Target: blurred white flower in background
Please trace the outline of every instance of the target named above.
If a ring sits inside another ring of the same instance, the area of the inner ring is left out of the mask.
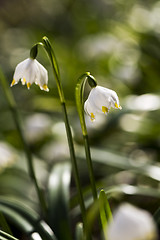
[[[92,121],[96,120],[95,119],[96,113],[102,113],[107,114],[109,111],[111,107],[117,109],[122,109],[122,108],[119,103],[119,99],[116,92],[110,89],[99,86],[95,86],[97,87],[92,88],[89,95],[87,100],[85,101],[84,108],[86,113],[90,116]]]
[[[113,216],[113,220],[109,225],[107,231],[108,236],[108,240],[156,240],[157,238],[157,231],[156,226],[150,213],[144,210],[138,208],[126,203],[127,204],[123,204],[118,208]]]
[[[48,84],[48,75],[47,71],[36,59],[28,58],[27,59],[23,61],[17,65],[14,73],[13,80],[11,84],[11,87],[19,82],[20,79],[23,85],[25,85],[26,83],[28,90],[30,87],[33,83],[37,84],[40,88],[42,90],[49,91],[47,84]]]
[[[28,141],[31,143],[33,143],[35,142],[43,139],[49,135],[51,130],[51,125],[52,123],[50,117],[46,114],[40,113],[36,113],[29,116],[25,119],[25,132],[27,140]]]
[[[11,165],[16,161],[18,156],[15,149],[10,145],[9,144],[4,142],[0,142],[0,170]]]

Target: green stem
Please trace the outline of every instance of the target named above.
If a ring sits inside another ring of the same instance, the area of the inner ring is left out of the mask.
[[[97,198],[97,192],[95,182],[93,167],[91,157],[89,142],[87,129],[86,126],[84,114],[84,107],[83,98],[86,81],[88,81],[91,86],[91,87],[95,87],[96,85],[97,84],[95,79],[91,76],[89,72],[87,72],[81,76],[80,77],[77,82],[75,93],[77,108],[78,113],[82,130],[83,138],[85,147],[85,151],[88,168],[91,185],[92,192],[94,200],[98,199]]]
[[[44,197],[39,187],[36,177],[34,169],[32,155],[29,148],[24,136],[19,115],[17,109],[16,104],[11,91],[7,83],[4,75],[0,68],[0,78],[6,98],[8,102],[9,107],[12,113],[13,118],[20,137],[23,144],[24,149],[27,159],[28,168],[29,174],[34,183],[42,210],[43,215],[45,216],[45,215],[47,208]]]
[[[69,145],[70,153],[72,164],[74,177],[75,181],[78,191],[79,202],[82,214],[84,225],[85,227],[86,219],[86,211],[83,198],[83,193],[82,195],[80,180],[79,175],[78,168],[76,160],[75,153],[74,149],[72,136],[67,114],[66,107],[65,103],[61,103],[62,105],[62,109],[63,109],[65,125],[67,134],[68,141]]]
[[[50,60],[52,66],[53,72],[53,74],[55,78],[61,103],[64,116],[64,120],[66,129],[67,136],[69,147],[71,160],[73,169],[73,173],[75,181],[76,186],[78,191],[78,195],[80,207],[84,225],[85,227],[86,219],[86,211],[84,202],[80,180],[77,163],[75,155],[75,151],[74,148],[72,135],[71,130],[69,123],[66,107],[65,99],[61,83],[59,70],[55,55],[52,47],[47,37],[43,37],[43,44],[46,51]]]
[[[92,192],[94,200],[98,199],[97,198],[97,190],[96,188],[94,175],[93,166],[91,156],[89,143],[89,139],[87,134],[85,135],[83,135],[84,142],[85,148],[86,157],[88,168],[90,180],[91,184]]]

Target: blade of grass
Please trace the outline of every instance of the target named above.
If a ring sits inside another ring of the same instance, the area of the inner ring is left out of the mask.
[[[2,239],[13,240],[18,240],[18,239],[7,233],[1,230],[0,231],[0,240]]]
[[[76,233],[75,231],[76,236],[76,240],[83,240],[84,238],[83,224],[83,222],[82,224],[81,222],[77,224],[76,227]]]
[[[12,235],[12,232],[4,216],[0,210],[0,225],[3,230],[4,231],[9,234]]]

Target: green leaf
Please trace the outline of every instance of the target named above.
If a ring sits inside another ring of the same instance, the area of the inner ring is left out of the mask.
[[[109,197],[113,195],[111,194],[122,193],[128,195],[132,195],[149,196],[159,198],[160,198],[160,190],[149,187],[148,188],[136,186],[126,184],[122,184],[120,185],[112,186],[108,188],[104,189],[105,192]]]
[[[81,222],[76,225],[76,230],[75,234],[76,236],[76,240],[83,240],[84,239],[83,228],[83,222],[82,224]]]
[[[71,168],[70,163],[66,162],[55,164],[51,171],[49,178],[48,189],[48,207],[49,211],[48,213],[49,223],[55,234],[59,240],[67,240],[71,239],[71,234],[69,218],[69,209],[68,205],[69,199],[69,193],[70,187],[69,189],[71,173]]]
[[[2,230],[8,233],[8,234],[12,234],[11,230],[3,214],[0,212],[0,223],[1,229],[4,229]]]
[[[112,219],[112,215],[109,203],[106,195],[104,191],[105,190],[102,190],[100,191],[99,200],[100,215],[102,226],[103,232],[106,240],[107,240],[107,234],[106,236],[107,231],[106,231],[108,223],[108,221]]]
[[[1,204],[0,205],[0,210],[4,215],[7,219],[9,219],[12,224],[16,226],[20,229],[27,234],[28,234],[34,230],[33,227],[28,221],[15,211],[8,207]]]
[[[15,222],[18,226],[21,229],[26,232],[28,232],[28,230],[23,227],[23,224],[21,227],[21,220],[30,224],[30,227],[32,227],[32,231],[36,231],[40,234],[42,238],[50,240],[56,240],[56,238],[54,234],[48,225],[42,220],[41,220],[39,215],[32,209],[19,201],[7,198],[8,197],[1,197],[0,200],[0,211],[2,207],[2,213],[4,208],[5,209],[7,210],[4,213],[4,215],[8,216],[10,213],[13,220],[13,224]],[[13,212],[16,214],[11,214]]]
[[[92,238],[91,235],[92,237],[92,231],[95,221],[98,220],[99,222],[99,202],[97,198],[92,205],[90,207],[87,213],[87,226],[85,230],[85,236],[86,238],[84,239],[89,240],[93,239]]]
[[[114,167],[114,168],[127,170],[143,175],[149,177],[158,181],[160,181],[160,167],[155,165],[146,164],[141,167],[137,166],[136,166],[130,162],[133,162],[134,164],[134,159],[132,159],[133,161],[130,160],[126,157],[117,153],[115,153],[110,151],[102,150],[95,148],[91,148],[92,158],[93,162],[94,162],[108,166]],[[78,157],[85,160],[85,154],[82,147],[79,146],[78,150],[77,148],[77,153]]]
[[[0,231],[0,240],[6,239],[7,240],[18,240],[18,239],[7,233],[1,230]]]

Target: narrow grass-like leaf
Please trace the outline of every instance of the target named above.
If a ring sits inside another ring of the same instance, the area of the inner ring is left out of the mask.
[[[56,238],[53,232],[47,224],[42,220],[41,220],[39,215],[34,210],[22,203],[16,200],[10,199],[6,197],[1,197],[0,200],[0,209],[4,207],[5,209],[6,207],[8,211],[15,211],[16,214],[25,221],[29,222],[34,230],[35,231],[36,231],[40,234],[42,238],[49,240],[56,240]],[[13,218],[14,220],[14,215]]]
[[[138,196],[142,196],[142,197],[146,196],[147,197],[151,197],[155,198],[160,199],[160,190],[156,189],[157,188],[147,187],[147,188],[145,187],[135,186],[127,184],[122,184],[118,185],[114,185],[109,187],[104,188],[104,192],[106,193],[108,199],[109,199],[113,196],[120,194]],[[90,207],[92,203],[92,197],[90,196],[90,192],[88,189],[86,192],[85,190],[84,196],[86,200],[85,199],[86,208]],[[71,199],[72,213],[74,216],[75,217],[79,214],[79,210],[76,206],[74,202],[76,198],[76,196],[75,196]]]
[[[15,211],[8,207],[0,204],[0,210],[4,215],[6,218],[10,220],[10,222],[27,234],[28,234],[33,231],[34,228],[33,227],[28,221]]]
[[[52,229],[59,240],[70,240],[71,238],[71,234],[69,218],[69,209],[68,205],[69,199],[69,189],[71,173],[71,167],[69,163],[67,162],[59,163],[55,165],[51,171],[49,179],[48,188],[48,207],[49,211],[48,213],[49,223]]]
[[[1,211],[0,213],[0,223],[1,229],[4,229],[2,230],[8,233],[8,234],[12,234],[11,230],[3,214],[2,213]]]
[[[125,156],[120,155],[109,151],[97,149],[98,148],[91,148],[92,157],[92,161],[97,163],[102,164],[113,167],[119,169],[129,170],[133,172],[138,173],[145,176],[149,177],[155,180],[160,181],[160,167],[155,165],[146,164],[141,167],[135,165],[130,163],[133,162],[134,164],[134,158],[132,162],[130,158],[130,160]],[[85,160],[85,154],[82,147],[79,146],[77,153],[78,157]]]
[[[18,240],[18,239],[11,235],[1,230],[0,231],[0,240],[4,239],[9,240]]]
[[[97,219],[98,221],[98,225],[99,223],[99,203],[98,199],[96,200],[95,200],[93,204],[90,207],[87,214],[87,228],[85,230],[85,239],[87,240],[91,240],[92,238],[92,233],[93,227]]]
[[[107,231],[106,231],[108,223],[108,221],[112,219],[112,214],[108,200],[106,195],[104,191],[105,190],[102,190],[100,191],[99,200],[100,215],[102,226],[103,231],[105,238],[105,240],[107,240],[107,234],[106,236]]]
[[[104,189],[105,193],[110,197],[113,194],[118,193],[122,193],[128,195],[135,195],[146,196],[151,197],[160,198],[160,190],[149,187],[148,188],[136,186],[126,184],[122,184],[120,185],[112,186]]]

